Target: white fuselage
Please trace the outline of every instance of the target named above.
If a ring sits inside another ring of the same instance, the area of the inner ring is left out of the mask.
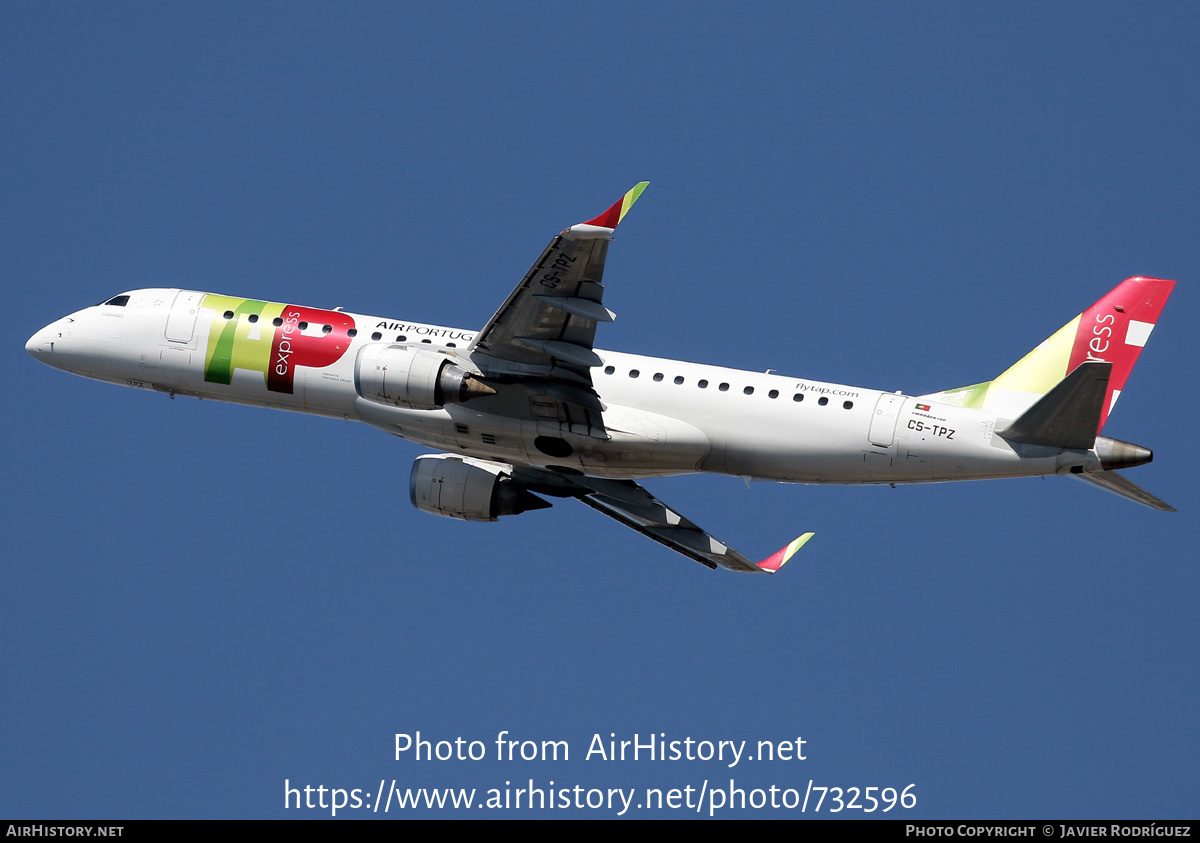
[[[856,387],[596,349],[603,365],[591,369],[594,388],[603,403],[603,422],[610,439],[563,433],[528,410],[535,391],[517,385],[499,393],[436,409],[407,409],[364,399],[356,387],[356,363],[363,348],[374,343],[415,344],[443,350],[470,367],[466,352],[476,332],[334,311],[299,309],[353,329],[303,321],[274,328],[268,320],[247,325],[241,316],[209,306],[214,301],[243,301],[172,289],[133,290],[124,304],[91,306],[46,326],[28,341],[27,350],[43,363],[90,378],[162,392],[360,420],[394,434],[448,452],[517,464],[566,468],[601,477],[640,478],[706,471],[773,481],[809,483],[906,483],[1063,473],[1088,461],[1087,452],[1014,445],[993,433],[1000,419],[993,413]],[[278,339],[281,331],[312,348],[336,348],[328,364],[300,366]],[[216,339],[229,320],[237,321],[238,341],[224,382],[213,382],[214,360],[222,354]],[[571,445],[569,456],[550,456],[535,447],[535,439],[551,432]],[[269,377],[286,372],[288,392],[268,387]]]

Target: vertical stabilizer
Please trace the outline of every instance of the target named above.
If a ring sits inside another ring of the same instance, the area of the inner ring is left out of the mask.
[[[1112,368],[1100,414],[1099,424],[1102,428],[1153,329],[1174,286],[1173,281],[1134,276],[1123,282],[992,381],[920,397],[939,402],[990,410],[1009,418],[1017,419],[1079,366],[1088,361],[1110,363]]]

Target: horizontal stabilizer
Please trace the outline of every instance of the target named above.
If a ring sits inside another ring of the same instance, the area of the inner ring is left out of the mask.
[[[1117,472],[1109,470],[1097,472],[1074,474],[1073,476],[1121,496],[1135,501],[1156,510],[1176,512],[1175,508],[1138,486]]]
[[[1094,445],[1100,425],[1112,367],[1108,362],[1089,361],[1080,364],[1070,373],[1005,429],[997,432],[1002,437],[1012,442],[1069,449],[1090,449]]]

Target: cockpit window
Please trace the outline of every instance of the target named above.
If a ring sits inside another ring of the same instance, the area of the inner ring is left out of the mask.
[[[103,302],[103,305],[122,307],[126,306],[130,298],[128,294],[124,295],[119,295]]]

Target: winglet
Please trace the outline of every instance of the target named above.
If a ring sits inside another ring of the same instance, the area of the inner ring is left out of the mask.
[[[768,558],[757,563],[757,567],[768,573],[775,573],[802,547],[814,536],[814,532],[807,532],[794,540],[786,546]]]
[[[649,183],[647,180],[638,183],[619,200],[602,214],[595,218],[587,221],[583,224],[613,229],[617,226],[640,196]]]

